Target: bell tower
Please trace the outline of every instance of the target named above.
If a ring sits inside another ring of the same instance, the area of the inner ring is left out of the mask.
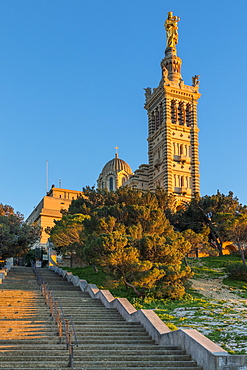
[[[153,190],[159,187],[163,188],[176,196],[178,201],[188,201],[196,194],[200,192],[199,173],[198,144],[197,107],[197,103],[200,96],[199,91],[199,75],[192,76],[192,85],[185,85],[181,73],[182,60],[177,55],[176,46],[178,42],[178,23],[180,19],[169,12],[168,17],[165,23],[166,37],[166,43],[165,56],[161,63],[162,77],[159,86],[153,89],[149,88],[145,89],[145,95],[146,99],[145,106],[148,116],[148,146],[149,168],[149,189]]]

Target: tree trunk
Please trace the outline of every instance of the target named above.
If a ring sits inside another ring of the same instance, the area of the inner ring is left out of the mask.
[[[242,248],[240,243],[237,244],[241,257],[242,261],[245,267],[247,268],[247,263],[245,258],[244,249]]]
[[[123,275],[123,279],[126,286],[132,288],[132,289],[138,297],[142,297],[145,295],[143,294],[137,290],[135,286],[128,282],[127,281]]]

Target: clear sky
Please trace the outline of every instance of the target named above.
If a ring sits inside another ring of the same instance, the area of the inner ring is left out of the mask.
[[[46,160],[49,160],[49,187],[53,184],[58,187],[61,178],[63,188],[81,190],[83,186],[96,184],[97,177],[105,163],[114,157],[115,146],[119,146],[119,157],[127,161],[134,171],[141,163],[147,163],[147,117],[144,108],[144,87],[157,87],[161,77],[160,62],[164,56],[165,44],[165,33],[163,25],[169,11],[180,17],[178,55],[183,60],[182,73],[185,84],[191,84],[191,75],[201,74],[200,91],[202,95],[198,107],[200,152],[201,195],[214,194],[218,189],[225,194],[232,190],[243,204],[247,204],[246,184],[247,180],[246,164],[247,108],[246,100],[247,90],[246,56],[247,52],[247,2],[243,0],[171,1],[147,0],[0,0],[0,108],[1,136],[0,154],[1,162],[0,202],[12,206],[27,217],[46,193]]]

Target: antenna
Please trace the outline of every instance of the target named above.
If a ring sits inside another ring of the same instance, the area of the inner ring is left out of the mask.
[[[46,192],[47,194],[49,189],[48,188],[48,160],[46,160]]]
[[[59,181],[59,186],[61,189],[62,182],[60,178]]]

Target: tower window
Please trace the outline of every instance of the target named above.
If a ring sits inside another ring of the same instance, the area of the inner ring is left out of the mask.
[[[186,106],[186,124],[189,128],[191,125],[191,106],[192,105],[188,104]]]
[[[159,128],[160,122],[159,111],[157,108],[155,111],[155,128],[156,130]]]
[[[177,122],[177,109],[176,102],[177,101],[173,100],[171,102],[171,120],[173,124],[176,124]]]
[[[181,101],[178,106],[178,123],[181,125],[185,124],[184,123],[184,111],[183,104]]]
[[[113,177],[110,177],[109,180],[109,190],[112,191],[114,190],[113,185],[113,181],[114,181]]]

